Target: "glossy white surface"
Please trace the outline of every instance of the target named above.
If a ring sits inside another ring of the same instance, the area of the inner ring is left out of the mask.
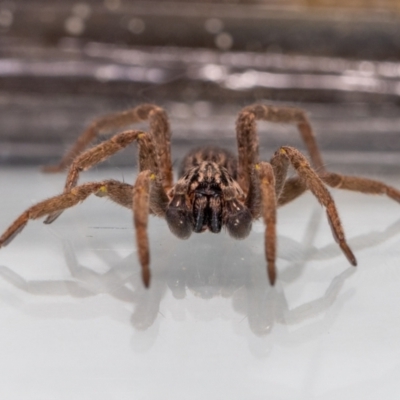
[[[103,199],[93,198],[66,212],[51,226],[32,221],[9,246],[0,250],[0,396],[9,399],[207,399],[398,399],[400,391],[400,205],[388,199],[335,191],[335,196],[349,242],[357,257],[360,266],[352,268],[334,242],[327,222],[316,201],[308,194],[279,211],[279,277],[276,287],[271,289],[267,283],[263,250],[263,226],[257,222],[250,237],[244,241],[233,241],[226,233],[194,235],[186,242],[171,236],[163,220],[151,218],[150,233],[153,279],[150,291],[142,287],[136,257],[130,213]],[[32,169],[4,169],[0,171],[1,193],[0,231],[4,230],[27,206],[61,191],[64,177],[59,175],[46,176]],[[115,169],[85,174],[84,180],[112,178],[134,181],[132,173]],[[399,188],[400,180],[389,182]]]

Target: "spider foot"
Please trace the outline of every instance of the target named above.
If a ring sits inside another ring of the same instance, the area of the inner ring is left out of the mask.
[[[354,255],[349,246],[345,243],[340,243],[340,247],[348,260],[352,266],[353,265],[355,268],[357,265],[357,261]]]
[[[142,279],[143,283],[146,288],[149,288],[150,285],[151,275],[149,267],[143,267],[142,270]]]
[[[275,285],[276,277],[277,274],[276,273],[275,263],[273,262],[274,263],[269,262],[268,264],[268,268],[267,269],[269,281],[272,287],[273,286]]]
[[[23,229],[27,224],[29,216],[26,212],[20,216],[8,229],[0,238],[0,248],[7,246]]]

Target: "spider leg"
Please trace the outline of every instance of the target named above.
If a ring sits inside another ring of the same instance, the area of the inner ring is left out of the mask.
[[[29,220],[34,220],[45,216],[74,206],[80,202],[84,201],[89,195],[99,193],[106,191],[113,192],[115,197],[119,197],[115,193],[119,190],[115,188],[119,182],[113,181],[104,181],[102,182],[93,182],[87,183],[74,187],[70,192],[55,196],[40,202],[32,206],[22,213],[9,227],[0,238],[0,248],[6,246],[25,227]],[[120,186],[119,189],[121,193],[126,192],[126,186]],[[122,198],[119,203],[123,202]]]
[[[132,199],[134,187],[132,185],[114,180],[109,180],[104,181],[104,185],[101,186],[100,190],[93,193],[98,197],[107,197],[114,202],[122,206],[131,210],[132,208]]]
[[[323,180],[324,183],[333,188],[349,190],[366,194],[381,195],[385,195],[394,200],[400,203],[400,191],[397,189],[382,182],[361,177],[347,176],[335,173],[326,172],[318,176]],[[292,201],[305,192],[307,188],[300,178],[297,177],[291,178],[286,181],[278,200],[278,205],[282,206]]]
[[[293,177],[295,178],[290,178],[286,180],[283,187],[278,199],[278,206],[282,206],[294,200],[305,192],[307,188],[303,181],[298,177]]]
[[[280,157],[276,157],[271,160],[271,164],[266,162],[261,162],[255,165],[251,175],[250,186],[247,194],[245,203],[251,214],[254,220],[262,217],[266,227],[264,239],[265,256],[267,263],[267,270],[270,283],[274,285],[276,278],[276,265],[275,267],[277,242],[276,235],[276,222],[277,216],[276,209],[279,204],[278,201],[282,196],[286,196],[287,188],[289,188],[289,194],[293,188],[286,183],[292,180],[285,181],[289,162],[288,158]]]
[[[274,285],[276,278],[276,269],[275,265],[276,255],[276,210],[277,206],[275,188],[275,180],[273,168],[268,162],[261,162],[255,165],[254,170],[254,175],[256,175],[259,183],[261,198],[261,214],[266,227],[264,239],[265,251],[265,255],[267,262],[267,270],[270,283]]]
[[[359,177],[347,176],[335,173],[327,172],[320,176],[323,181],[328,185],[334,188],[343,189],[369,194],[387,195],[390,198],[400,203],[400,191],[379,181]]]
[[[94,147],[87,150],[81,154],[74,160],[69,169],[64,189],[64,193],[69,192],[78,182],[80,172],[84,171],[101,162],[123,149],[136,140],[139,142],[139,166],[140,170],[150,170],[158,174],[159,172],[159,162],[155,144],[152,135],[141,131],[134,130],[130,130],[118,134]],[[63,210],[49,214],[44,223],[51,223],[60,216]]]
[[[332,173],[327,171],[319,176],[324,183],[333,188],[349,190],[366,194],[385,195],[394,200],[400,203],[400,191],[382,182],[365,178],[341,175],[342,174]],[[294,200],[307,190],[307,188],[303,181],[297,177],[291,178],[285,181],[284,186],[278,200],[278,205],[282,206]]]
[[[166,114],[164,110],[156,105],[148,104],[144,104],[134,108],[123,112],[107,115],[93,121],[81,135],[74,144],[71,149],[67,152],[58,165],[43,167],[44,172],[60,172],[72,164],[74,160],[99,134],[103,134],[115,129],[120,129],[131,124],[143,121],[149,121],[150,131],[157,143],[157,151],[161,164],[161,171],[166,187],[171,187],[173,182],[171,155],[170,145],[171,137],[169,122]]]
[[[256,104],[245,108],[239,113],[236,126],[238,149],[238,167],[239,183],[244,190],[248,188],[250,184],[252,170],[253,166],[259,162],[259,143],[256,128],[256,120],[262,120],[279,123],[295,124],[298,128],[312,160],[313,167],[322,172],[325,171],[323,160],[317,145],[311,125],[306,114],[303,110],[296,108],[271,106],[267,105]]]
[[[147,224],[149,211],[157,214],[153,209],[158,210],[158,216],[163,212],[165,214],[168,198],[160,196],[160,193],[165,193],[157,180],[156,176],[149,171],[142,171],[138,176],[134,186],[113,180],[108,180],[100,182],[90,182],[75,187],[70,191],[47,199],[32,206],[22,213],[10,226],[0,238],[0,248],[5,246],[11,242],[19,232],[20,233],[27,224],[29,220],[34,220],[56,212],[70,208],[85,200],[92,194],[101,197],[107,196],[113,201],[129,209],[133,210],[139,260],[142,270],[142,279],[147,288],[150,282],[149,258],[149,243],[147,233]]]
[[[346,241],[344,233],[340,219],[333,199],[320,177],[317,174],[311,167],[304,155],[294,148],[286,146],[282,146],[275,154],[273,158],[287,158],[294,168],[305,185],[314,195],[318,200],[326,209],[328,220],[330,224],[334,238],[351,264],[354,266],[358,265],[356,259]]]
[[[67,208],[86,198],[89,194],[94,193],[101,197],[106,195],[118,203],[133,210],[139,259],[142,269],[142,278],[145,286],[148,287],[150,282],[149,258],[149,245],[147,233],[147,224],[149,211],[160,216],[165,216],[169,200],[163,185],[163,178],[160,173],[159,166],[159,158],[153,136],[152,134],[134,130],[130,130],[118,134],[106,141],[86,151],[76,158],[70,167],[63,194],[55,198],[55,204],[61,200],[61,205],[54,207],[52,201],[39,204],[39,214],[35,214],[35,209],[28,209],[7,231],[2,239],[4,243],[8,243],[26,224],[29,219],[35,219],[41,216],[48,215],[44,222],[48,224],[52,222]],[[136,140],[139,144],[139,164],[140,172],[138,176],[130,198],[129,195],[130,185],[119,187],[116,192],[114,186],[92,186],[87,195],[77,196],[84,185],[76,186],[78,181],[80,172],[88,169],[109,157],[130,144]]]
[[[133,187],[130,185],[114,181],[106,181],[110,183],[106,186],[102,186],[100,190],[94,194],[101,197],[107,196],[115,202],[132,210],[133,212],[133,219],[136,235],[136,240],[138,252],[138,256],[142,271],[142,279],[145,287],[149,287],[151,276],[149,265],[150,264],[149,243],[147,232],[148,220],[149,211],[150,212],[159,216],[164,216],[166,211],[169,200],[155,174],[148,170],[140,172]]]
[[[141,171],[136,180],[134,193],[133,194],[133,199],[132,206],[134,218],[134,223],[136,234],[136,239],[139,259],[142,270],[142,279],[145,287],[149,287],[151,276],[149,266],[150,261],[149,246],[147,231],[149,209],[150,175],[150,171]]]

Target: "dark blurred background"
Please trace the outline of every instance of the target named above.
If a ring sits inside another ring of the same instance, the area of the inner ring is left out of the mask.
[[[126,109],[144,102],[153,102],[165,107],[170,116],[173,130],[173,155],[177,161],[188,147],[208,143],[217,143],[235,149],[235,117],[243,106],[256,102],[293,105],[305,108],[309,113],[326,161],[332,168],[345,169],[349,172],[398,172],[400,144],[400,1],[366,0],[335,1],[331,0],[197,1],[148,1],[106,0],[102,1],[21,0],[0,2],[0,165],[37,165],[58,160],[92,119],[103,114]],[[260,128],[263,155],[267,159],[278,146],[288,144],[304,148],[294,128],[263,123]],[[135,161],[135,150],[128,151],[107,162],[107,166],[132,165]]]

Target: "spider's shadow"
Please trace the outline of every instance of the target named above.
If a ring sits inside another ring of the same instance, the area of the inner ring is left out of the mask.
[[[279,242],[286,250],[280,255],[288,261],[288,266],[280,272],[277,288],[271,288],[268,283],[262,254],[255,254],[249,241],[245,259],[242,246],[238,246],[232,241],[223,241],[225,248],[216,248],[214,235],[200,235],[200,245],[192,246],[181,246],[175,258],[175,248],[166,242],[165,246],[156,246],[153,250],[153,277],[150,291],[143,287],[135,252],[122,259],[116,252],[97,253],[110,267],[106,273],[101,274],[79,263],[72,245],[69,241],[63,240],[64,254],[66,263],[73,279],[58,281],[27,281],[7,267],[0,266],[0,275],[13,285],[30,294],[48,296],[91,297],[101,294],[108,294],[122,303],[135,306],[130,319],[136,330],[147,330],[151,327],[156,332],[159,321],[160,307],[163,298],[170,291],[175,298],[180,299],[187,297],[187,290],[199,298],[207,299],[219,296],[230,298],[236,312],[243,315],[253,333],[261,336],[267,334],[277,321],[280,325],[297,324],[327,311],[334,302],[346,280],[354,271],[353,266],[347,269],[332,280],[323,296],[292,309],[288,305],[283,288],[287,284],[297,279],[302,272],[308,260],[335,257],[341,255],[340,250],[333,244],[317,250],[313,243],[321,215],[320,211],[313,213],[301,243],[296,242],[286,237],[280,237]],[[380,243],[400,232],[400,219],[382,232],[374,232],[351,239],[349,243],[356,250]],[[319,332],[314,327],[303,336],[310,338],[310,332]],[[62,317],[58,311],[57,317]]]

